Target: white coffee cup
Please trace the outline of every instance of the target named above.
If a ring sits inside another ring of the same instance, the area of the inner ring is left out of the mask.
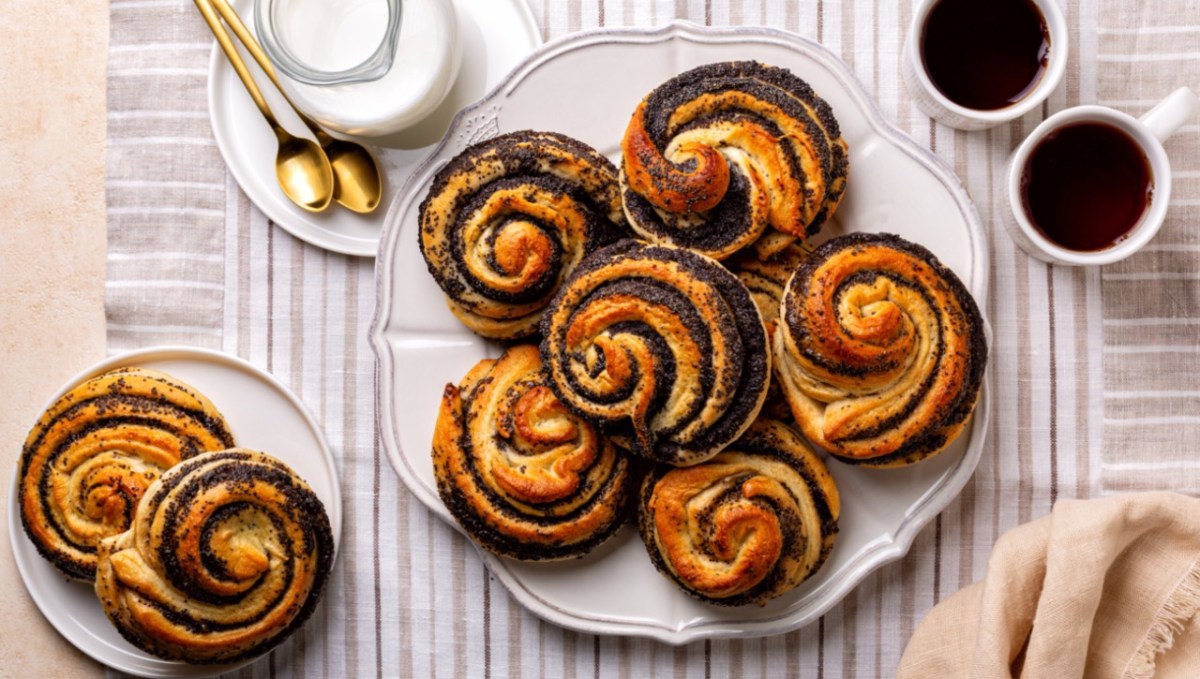
[[[1164,222],[1171,193],[1171,167],[1162,143],[1200,110],[1200,100],[1188,87],[1182,87],[1161,101],[1139,119],[1105,106],[1083,105],[1060,111],[1040,124],[1011,154],[1003,174],[1008,207],[1004,221],[1013,240],[1030,255],[1046,262],[1067,265],[1103,265],[1123,259],[1141,248],[1153,238]],[[1033,150],[1050,134],[1068,125],[1086,122],[1107,124],[1122,130],[1140,147],[1146,158],[1150,169],[1152,194],[1139,220],[1123,239],[1102,250],[1090,251],[1071,250],[1050,240],[1033,224],[1024,205],[1022,179]]]
[[[1048,35],[1049,50],[1046,57],[1046,67],[1036,85],[1019,100],[1003,108],[991,110],[971,109],[951,101],[934,85],[924,64],[921,52],[921,41],[926,22],[933,7],[940,0],[919,0],[914,10],[903,55],[903,76],[907,86],[919,108],[929,116],[950,127],[965,130],[982,130],[1018,118],[1040,105],[1057,88],[1065,73],[1068,53],[1068,32],[1064,15],[1055,0],[1031,0],[1043,17]]]

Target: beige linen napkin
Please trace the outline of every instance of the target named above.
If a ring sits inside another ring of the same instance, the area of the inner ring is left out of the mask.
[[[1131,677],[1200,677],[1200,627],[1194,618],[1200,603],[1200,500],[1166,491],[1059,502],[1050,515],[1010,530],[995,544],[984,579],[958,592],[935,607],[919,626],[904,653],[897,674],[898,678],[957,677]]]

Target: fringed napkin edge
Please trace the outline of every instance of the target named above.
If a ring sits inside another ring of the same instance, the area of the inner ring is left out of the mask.
[[[1157,656],[1173,647],[1177,636],[1182,632],[1185,626],[1200,610],[1200,557],[1197,558],[1180,578],[1157,612],[1145,636],[1122,673],[1122,679],[1151,679],[1155,674]]]

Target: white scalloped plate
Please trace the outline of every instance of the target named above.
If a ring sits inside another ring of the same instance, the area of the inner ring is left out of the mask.
[[[119,367],[138,366],[163,371],[184,381],[206,396],[222,411],[238,445],[268,453],[291,466],[313,489],[326,508],[336,545],[340,543],[342,504],[337,468],[322,429],[296,396],[269,374],[238,358],[210,350],[178,346],[148,348],[108,358],[77,375],[47,402],[46,409],[69,389],[91,377]],[[258,658],[234,664],[195,665],[159,659],[142,651],[125,640],[106,617],[91,585],[66,580],[55,567],[42,558],[23,530],[17,498],[17,476],[14,472],[8,500],[8,525],[11,545],[17,567],[29,593],[48,621],[72,644],[92,658],[118,671],[145,677],[207,677],[225,673],[253,662]]]
[[[470,143],[502,132],[528,128],[552,130],[579,138],[616,161],[622,132],[637,102],[655,86],[688,68],[716,61],[753,59],[788,68],[809,82],[832,106],[850,149],[850,184],[835,221],[824,235],[856,231],[890,231],[926,246],[961,277],[981,305],[987,298],[988,250],[981,222],[961,182],[943,162],[886,122],[847,66],[825,48],[789,33],[767,29],[710,29],[679,22],[655,30],[617,29],[577,34],[543,46],[487,97],[459,114],[442,143],[399,193],[387,216],[377,270],[378,302],[370,339],[378,358],[377,409],[384,447],[403,482],[436,515],[453,523],[437,495],[429,453],[432,431],[444,384],[457,381],[481,358],[498,355],[499,348],[473,335],[451,315],[417,248],[417,212],[433,174]],[[598,553],[566,564],[529,564],[482,554],[489,567],[523,605],[547,620],[579,631],[646,636],[674,644],[715,637],[768,635],[790,631],[818,619],[873,570],[904,555],[918,531],[958,494],[980,461],[990,409],[986,382],[974,418],[965,433],[945,453],[921,464],[898,470],[868,470],[830,462],[843,502],[840,533],[829,560],[818,574],[795,590],[765,606],[713,607],[689,598],[654,570],[635,531],[628,528]]]

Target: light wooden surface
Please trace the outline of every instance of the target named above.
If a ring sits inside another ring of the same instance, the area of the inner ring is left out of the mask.
[[[7,510],[13,473],[23,439],[45,402],[68,378],[105,355],[104,284],[106,221],[104,190],[104,161],[106,126],[105,68],[108,37],[108,3],[82,0],[49,3],[38,0],[5,0],[4,18],[0,20],[0,44],[5,45],[6,58],[0,62],[0,87],[6,112],[0,119],[0,138],[6,150],[6,164],[0,171],[0,202],[4,207],[0,237],[0,386],[5,394],[0,416],[0,487],[4,488],[0,582],[0,677],[64,677],[100,675],[101,667],[78,652],[51,628],[33,603],[20,580],[9,545]]]

